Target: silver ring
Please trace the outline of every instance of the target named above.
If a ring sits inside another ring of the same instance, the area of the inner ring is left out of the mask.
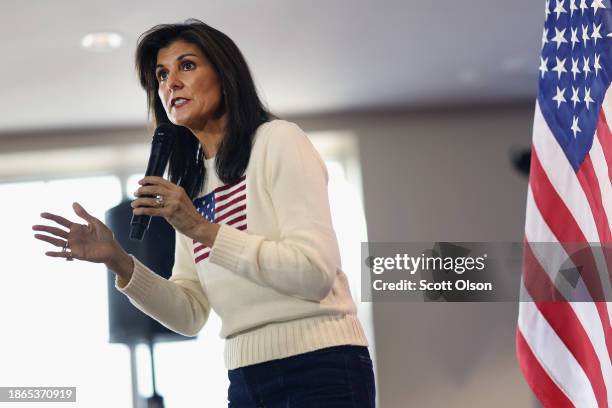
[[[68,255],[68,257],[64,259],[66,259],[66,261],[72,261],[75,259],[72,257],[72,253],[71,250],[68,245],[68,244],[67,240],[62,249],[62,253],[67,253]]]
[[[155,199],[156,205],[158,207],[164,207],[164,197],[160,195],[157,195]]]

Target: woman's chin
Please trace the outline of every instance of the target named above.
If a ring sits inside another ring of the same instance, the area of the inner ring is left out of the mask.
[[[171,123],[177,126],[189,127],[189,121],[185,120],[185,118],[169,117]]]

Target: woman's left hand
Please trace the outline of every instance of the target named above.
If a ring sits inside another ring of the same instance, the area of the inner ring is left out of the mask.
[[[136,199],[131,203],[134,215],[162,216],[178,231],[191,238],[207,244],[205,241],[205,236],[210,234],[203,234],[202,230],[214,225],[199,214],[183,188],[161,177],[151,176],[146,176],[138,182],[141,185],[135,193]]]

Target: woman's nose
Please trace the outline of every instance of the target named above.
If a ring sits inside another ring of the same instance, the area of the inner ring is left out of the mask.
[[[178,74],[178,73],[169,72],[168,74],[167,81],[167,86],[171,89],[180,89],[183,85]]]

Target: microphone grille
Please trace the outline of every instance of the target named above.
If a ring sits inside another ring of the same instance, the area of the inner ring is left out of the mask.
[[[153,142],[167,142],[167,139],[174,139],[177,133],[176,127],[171,124],[167,123],[162,123],[156,127],[153,138]]]

